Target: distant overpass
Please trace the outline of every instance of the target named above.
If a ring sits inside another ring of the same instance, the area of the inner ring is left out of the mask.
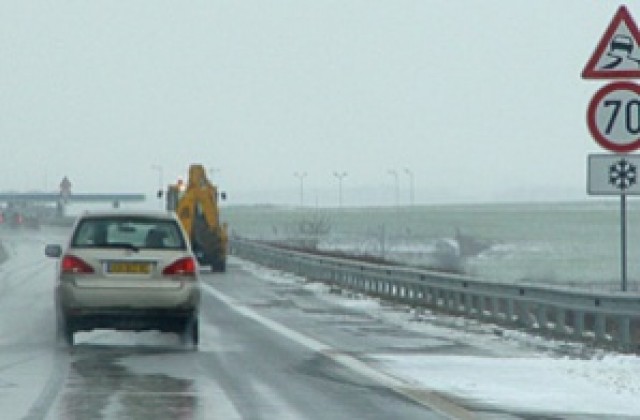
[[[9,208],[17,204],[24,205],[30,203],[56,203],[61,210],[65,204],[71,202],[112,202],[114,207],[119,207],[120,202],[137,202],[145,200],[145,194],[123,193],[104,193],[100,194],[72,193],[71,189],[72,185],[67,176],[64,176],[59,185],[59,192],[29,192],[25,193],[11,192],[0,193],[0,202],[6,202]]]
[[[72,193],[70,180],[65,176],[60,183],[59,192],[0,192],[0,203],[6,203],[5,208],[0,207],[0,223],[7,221],[14,226],[28,223],[35,226],[39,225],[41,221],[55,219],[60,220],[64,218],[65,206],[70,203],[85,202],[110,202],[114,208],[118,208],[122,202],[140,202],[145,200],[145,194],[129,193]],[[55,204],[55,208],[42,205],[48,203]]]
[[[4,193],[0,193],[0,202],[15,203],[21,202],[42,203],[57,203],[61,202],[65,203],[78,202],[110,202],[114,203],[127,202],[141,202],[146,198],[144,194],[130,193],[105,193],[101,194],[77,193],[72,193],[65,195],[58,193],[53,193],[33,192],[27,193],[8,192]]]
[[[0,224],[8,223],[13,226],[25,225],[38,226],[42,223],[58,223],[65,220],[65,206],[71,203],[88,202],[110,202],[114,208],[118,208],[122,202],[140,202],[145,200],[145,194],[127,193],[79,193],[73,194],[34,192],[23,193],[15,192],[0,193]]]

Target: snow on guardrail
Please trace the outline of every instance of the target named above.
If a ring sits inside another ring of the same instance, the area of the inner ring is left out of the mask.
[[[533,285],[513,285],[477,279],[468,276],[436,272],[406,267],[390,266],[311,254],[238,238],[233,238],[230,242],[231,254],[268,266],[386,299],[417,306],[422,306],[438,311],[476,318],[485,321],[526,330],[550,337],[589,342],[595,345],[630,352],[640,352],[640,294],[635,293],[582,291],[557,287]]]

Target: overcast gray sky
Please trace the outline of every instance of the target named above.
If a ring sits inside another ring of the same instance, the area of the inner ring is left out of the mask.
[[[0,1],[0,133],[1,139],[0,190],[55,190],[63,174],[70,177],[75,192],[143,192],[151,195],[159,184],[159,172],[151,167],[161,164],[164,184],[185,173],[193,161],[215,169],[215,178],[229,193],[231,203],[299,203],[299,180],[293,174],[304,172],[305,204],[336,205],[338,182],[333,171],[348,172],[343,182],[344,205],[393,203],[395,178],[387,171],[398,170],[402,202],[409,199],[409,170],[414,173],[417,203],[523,199],[586,198],[586,154],[604,151],[591,139],[584,120],[588,101],[604,82],[581,80],[581,72],[618,7],[619,1],[549,0],[523,1],[383,0],[174,1],[152,0],[120,1]],[[638,23],[640,6],[629,5],[630,11]]]

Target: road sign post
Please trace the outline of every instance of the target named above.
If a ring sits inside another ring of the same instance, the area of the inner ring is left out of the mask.
[[[592,136],[597,143],[604,148],[615,153],[627,153],[640,148],[640,85],[625,81],[621,81],[608,84],[597,91],[589,104],[587,114],[587,125]],[[625,6],[620,6],[582,72],[582,79],[629,79],[640,78],[640,31]],[[640,165],[640,158],[632,155],[589,155],[588,160],[588,193],[594,195],[620,195],[621,243],[621,265],[622,291],[627,291],[627,220],[626,201],[627,195],[640,194],[637,178]]]
[[[621,251],[621,291],[627,291],[627,285],[627,195],[640,195],[640,186],[638,179],[640,172],[640,155],[612,154],[594,154],[588,156],[588,183],[587,190],[590,195],[620,195]]]
[[[621,202],[621,267],[621,289],[624,293],[627,289],[627,227],[626,194],[621,194],[620,198]]]

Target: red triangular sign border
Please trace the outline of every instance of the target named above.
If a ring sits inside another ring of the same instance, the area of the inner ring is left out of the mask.
[[[640,47],[640,32],[638,28],[626,7],[622,4],[614,16],[606,31],[602,37],[593,54],[587,63],[582,73],[582,78],[587,79],[606,79],[629,78],[640,78],[640,69],[636,70],[619,70],[597,69],[596,67],[600,57],[604,54],[617,30],[621,23],[625,23],[634,39],[636,45]]]

